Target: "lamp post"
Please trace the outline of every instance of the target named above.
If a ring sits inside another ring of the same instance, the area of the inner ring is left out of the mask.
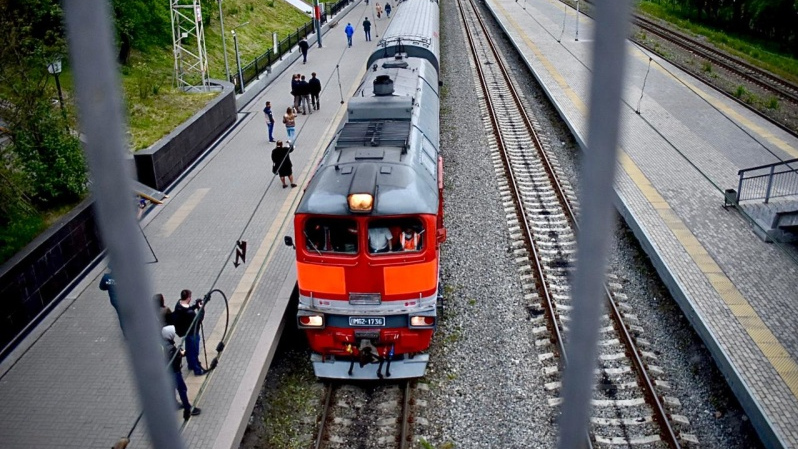
[[[59,97],[59,103],[62,113],[66,120],[66,115],[63,103],[63,98],[62,91],[59,79],[59,75],[62,70],[62,64],[60,58],[55,58],[52,62],[48,64],[48,72],[54,75]]]
[[[218,0],[220,19],[221,32],[222,38],[224,59],[226,75],[226,80],[230,82],[230,73],[228,61],[228,57],[226,47],[226,40],[224,28],[223,17],[222,4],[222,0]]]
[[[236,53],[237,68],[240,86],[241,88],[241,93],[244,93],[245,88],[241,63],[237,38],[236,29],[244,26],[248,24],[248,21],[235,27],[231,31],[232,36],[233,34],[234,41],[235,55]]]

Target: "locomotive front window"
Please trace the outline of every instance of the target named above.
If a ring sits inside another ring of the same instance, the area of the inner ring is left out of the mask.
[[[332,252],[352,254],[357,253],[358,249],[357,229],[357,225],[356,221],[349,219],[321,218],[313,218],[306,221],[304,228],[305,246],[308,251],[317,253],[328,252]]]
[[[368,226],[369,248],[369,252],[373,254],[391,253],[405,251],[420,251],[423,247],[423,237],[424,230],[423,223],[418,218],[396,218],[394,219],[379,219],[370,221]]]

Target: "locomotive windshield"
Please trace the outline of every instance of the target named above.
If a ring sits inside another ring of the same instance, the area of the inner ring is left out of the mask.
[[[369,248],[369,252],[374,254],[395,252],[402,251],[420,251],[423,247],[423,240],[422,235],[424,231],[422,222],[417,218],[403,218],[399,219],[384,219],[370,220],[368,226]]]
[[[358,249],[357,229],[357,225],[356,221],[351,219],[329,218],[312,218],[306,221],[304,228],[305,245],[308,250],[321,253],[322,252],[357,253]]]

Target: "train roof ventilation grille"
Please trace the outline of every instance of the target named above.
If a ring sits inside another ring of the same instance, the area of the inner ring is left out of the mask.
[[[407,143],[410,131],[410,122],[404,121],[377,121],[373,122],[354,122],[346,123],[338,139],[336,146],[338,149],[359,146],[368,146],[372,147],[383,146],[395,146],[402,147],[402,153],[406,152]]]

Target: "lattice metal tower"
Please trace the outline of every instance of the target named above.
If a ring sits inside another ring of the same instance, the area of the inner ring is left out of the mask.
[[[175,80],[177,87],[186,91],[209,91],[209,80],[206,49],[200,2],[199,0],[170,0],[173,41]]]

